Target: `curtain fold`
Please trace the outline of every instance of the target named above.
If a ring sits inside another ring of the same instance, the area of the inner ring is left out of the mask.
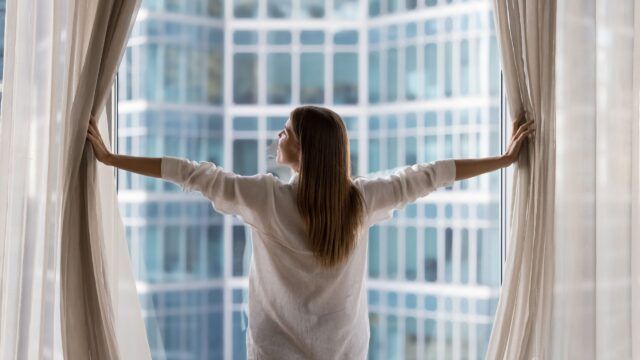
[[[557,102],[558,106],[556,234],[556,268],[549,358],[612,359],[640,359],[640,250],[638,182],[639,161],[640,31],[640,1],[558,0]]]
[[[140,1],[110,0],[7,0],[5,44],[8,50],[5,55],[4,86],[0,125],[0,207],[0,358],[37,359],[61,358],[74,359],[147,359],[151,357],[118,206],[113,170],[96,161],[86,135],[90,113],[95,114],[104,137],[107,132],[105,106]],[[159,359],[163,357],[161,344],[156,344]],[[149,323],[158,339],[156,324]]]
[[[114,266],[118,263],[107,264],[106,246],[99,194],[99,184],[96,176],[97,164],[90,145],[85,139],[90,113],[99,116],[102,112],[126,45],[126,41],[139,5],[139,1],[113,0],[102,0],[97,2],[96,15],[92,24],[85,57],[70,111],[69,142],[64,177],[61,256],[61,294],[62,338],[65,357],[69,359],[114,359],[122,357],[118,341],[127,341],[128,337],[119,337],[116,328],[116,319],[117,289],[112,287],[115,273],[109,273],[109,265]],[[145,359],[151,357],[147,345],[143,355]]]
[[[486,357],[490,359],[528,359],[544,357],[551,310],[552,277],[554,268],[553,257],[553,221],[555,162],[555,81],[554,77],[556,0],[494,0],[494,16],[506,91],[510,118],[515,120],[522,109],[526,111],[528,120],[535,122],[536,135],[521,153],[514,170],[506,263],[501,291]]]

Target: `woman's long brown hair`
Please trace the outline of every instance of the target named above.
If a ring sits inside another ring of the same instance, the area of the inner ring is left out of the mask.
[[[350,151],[346,128],[340,116],[332,110],[317,106],[306,105],[298,107],[291,112],[290,117],[293,130],[300,144],[301,154],[297,192],[297,206],[306,225],[310,247],[321,266],[329,267],[339,264],[347,258],[353,250],[362,229],[365,206],[363,196],[357,187],[351,181]]]

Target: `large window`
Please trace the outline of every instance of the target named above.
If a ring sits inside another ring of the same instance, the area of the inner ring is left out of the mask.
[[[291,170],[275,163],[273,146],[291,110],[299,104],[317,104],[334,108],[343,117],[350,141],[352,175],[385,176],[402,167],[441,159],[495,156],[501,151],[500,73],[490,0],[459,2],[439,0],[413,1],[231,0],[225,13],[222,0],[175,1],[171,0],[144,0],[118,75],[119,110],[117,134],[119,153],[143,156],[176,156],[213,163],[240,174],[271,173],[287,182]],[[499,171],[453,184],[394,212],[393,218],[369,228],[367,287],[371,336],[369,352],[370,359],[483,358],[490,333],[501,279],[501,219],[504,201]],[[154,308],[168,359],[241,359],[245,356],[247,279],[252,250],[250,231],[239,219],[216,213],[210,202],[194,193],[185,193],[171,183],[118,171],[119,199],[143,309]],[[158,339],[149,338],[153,349]]]

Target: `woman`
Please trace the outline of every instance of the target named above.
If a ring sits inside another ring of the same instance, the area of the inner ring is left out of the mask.
[[[351,180],[349,145],[346,129],[340,116],[330,109],[316,106],[302,106],[293,110],[278,138],[277,162],[291,167],[294,174],[287,184],[270,174],[239,176],[209,162],[198,162],[176,157],[147,158],[111,154],[102,142],[94,118],[90,120],[87,136],[99,161],[125,170],[174,182],[185,191],[199,191],[212,202],[215,209],[222,213],[237,215],[251,227],[253,252],[249,278],[249,330],[247,334],[248,357],[258,359],[366,359],[369,337],[368,309],[364,283],[366,269],[368,228],[373,224],[392,217],[392,212],[440,187],[507,166],[516,160],[524,142],[535,131],[530,122],[520,126],[522,115],[516,120],[508,150],[503,156],[478,159],[451,159],[408,166],[387,177],[372,179],[360,177]]]

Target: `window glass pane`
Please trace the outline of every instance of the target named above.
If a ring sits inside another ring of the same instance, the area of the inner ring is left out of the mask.
[[[268,17],[273,18],[289,18],[291,15],[291,0],[267,0],[267,13]]]
[[[378,235],[378,226],[370,227],[369,234],[369,238],[368,263],[369,277],[375,278],[379,277],[380,273],[380,243]]]
[[[418,358],[417,347],[417,322],[416,318],[412,317],[405,318],[404,352],[407,359],[414,359]]]
[[[324,103],[324,54],[320,53],[303,53],[301,56],[300,83],[300,99],[301,103]]]
[[[291,42],[291,33],[288,31],[269,31],[267,34],[267,40],[268,44],[277,45],[283,45],[290,44]]]
[[[180,90],[179,86],[180,80],[180,58],[181,50],[178,46],[172,45],[166,45],[164,51],[164,72],[163,70],[164,78],[163,88],[164,94],[164,100],[168,102],[177,102],[180,96]]]
[[[408,280],[415,280],[417,276],[417,235],[415,227],[409,227],[406,229],[405,248],[405,278]]]
[[[334,5],[333,14],[336,18],[349,19],[354,19],[358,17],[358,0],[333,0]]]
[[[274,131],[279,131],[283,129],[287,120],[287,117],[268,117],[267,120],[267,130]]]
[[[334,97],[333,102],[336,104],[356,104],[358,101],[358,55],[355,53],[334,53],[333,74]]]
[[[257,173],[257,140],[235,140],[233,144],[233,171],[238,174],[245,175],[253,175]]]
[[[369,160],[368,158],[369,165],[369,172],[375,172],[380,170],[380,153],[379,155],[380,149],[380,143],[379,139],[369,139]]]
[[[253,18],[257,17],[258,7],[258,0],[233,0],[234,8],[234,16],[238,18]]]
[[[397,49],[393,48],[387,49],[387,97],[387,101],[396,101],[397,97],[398,70],[399,70],[397,62]]]
[[[241,31],[235,31],[233,35],[234,43],[238,45],[248,45],[257,44],[258,40],[258,33],[255,31],[247,31],[243,30]]]
[[[301,43],[305,45],[316,45],[323,44],[324,42],[324,32],[322,31],[302,31],[301,34]]]
[[[291,55],[287,53],[274,53],[267,56],[267,102],[271,104],[287,104],[291,102]]]
[[[250,238],[247,233],[249,229],[243,225],[233,225],[233,237],[232,254],[233,258],[232,267],[232,272],[233,276],[248,276],[248,269],[251,253],[251,249]]]
[[[397,278],[398,274],[398,246],[397,231],[398,231],[396,227],[386,227],[387,232],[386,245],[387,269],[387,278],[392,279]]]
[[[408,46],[405,50],[405,73],[404,71],[405,79],[405,98],[408,100],[412,100],[416,99],[418,80],[417,67],[416,69],[417,61],[417,55],[415,46]]]
[[[460,43],[460,95],[468,95],[469,91],[469,51],[468,40],[462,40]]]
[[[207,101],[211,104],[221,104],[223,97],[223,53],[221,49],[213,49],[208,51],[208,55],[206,60],[207,92]]]
[[[233,128],[234,130],[245,131],[256,131],[257,129],[257,117],[236,117],[233,121]]]
[[[452,72],[452,44],[450,40],[444,43],[444,92],[445,96],[449,97],[453,95]]]
[[[425,242],[424,265],[425,280],[433,282],[433,281],[437,281],[438,276],[438,246],[437,229],[429,227],[425,229],[425,233],[424,240]]]
[[[209,278],[218,278],[222,277],[224,260],[223,249],[222,226],[210,225],[207,229],[207,273]]]
[[[234,88],[234,103],[241,104],[257,103],[257,58],[256,54],[248,53],[238,53],[234,55],[234,80],[233,84]]]
[[[240,311],[233,311],[233,336],[232,340],[233,352],[233,359],[246,359],[247,354],[246,343],[247,317],[244,312]]]
[[[374,17],[379,15],[380,13],[380,8],[381,4],[380,0],[369,0],[368,3],[368,12],[369,16]]]
[[[343,31],[339,32],[334,35],[334,43],[337,45],[356,45],[358,42],[358,32],[354,30],[350,30],[346,31]]]
[[[380,98],[380,55],[378,51],[369,52],[369,67],[368,71],[369,77],[369,89],[368,87],[369,101],[371,103],[375,103],[379,102]]]
[[[307,0],[305,1],[301,1],[301,18],[320,18],[324,17],[324,4],[325,4],[324,0]]]
[[[437,97],[439,92],[438,89],[438,78],[437,45],[432,43],[426,45],[424,50],[425,52],[424,59],[425,57],[425,95],[427,99],[432,99]]]

